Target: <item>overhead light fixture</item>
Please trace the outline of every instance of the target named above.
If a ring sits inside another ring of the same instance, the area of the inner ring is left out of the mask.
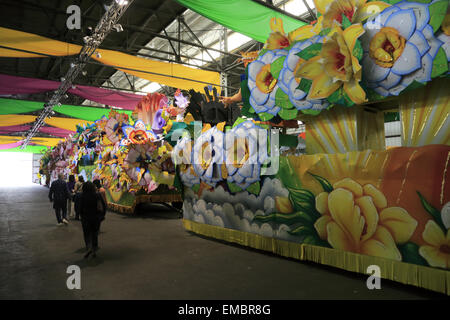
[[[123,26],[122,28],[121,24],[115,24],[113,27],[113,29],[117,32],[122,32],[123,30]]]
[[[82,73],[83,76],[86,76],[87,75],[87,71],[83,70]],[[75,86],[73,86],[73,89],[75,89]]]
[[[122,6],[129,4],[128,3],[128,1],[126,0],[116,0],[116,3]]]

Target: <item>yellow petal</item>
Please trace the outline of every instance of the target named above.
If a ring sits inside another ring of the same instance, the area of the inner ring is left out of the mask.
[[[374,256],[387,258],[399,261],[401,261],[401,255],[391,235],[387,229],[381,226],[379,226],[376,231],[376,232],[372,238],[362,243],[361,248],[361,253],[364,254]]]
[[[361,216],[359,207],[354,206],[354,201],[353,194],[346,189],[338,188],[331,192],[328,197],[328,206],[330,214],[333,219],[346,234],[349,239],[351,239],[353,246],[358,246],[364,226],[364,218]]]
[[[335,222],[332,221],[327,224],[327,239],[329,243],[333,248],[351,252],[357,252],[358,250],[351,238],[349,238],[346,232]]]
[[[446,268],[446,269],[450,267],[450,255],[448,254],[443,253],[436,247],[424,245],[419,248],[419,254],[427,261],[430,266],[435,267]]]
[[[329,215],[325,215],[316,220],[316,221],[314,224],[314,226],[319,236],[322,240],[327,240],[328,237],[327,228],[328,223],[332,221],[331,217]]]
[[[184,118],[184,122],[187,124],[189,124],[194,121],[195,121],[195,120],[192,115],[191,113],[187,113]]]
[[[364,195],[367,195],[371,197],[374,204],[377,208],[378,209],[383,209],[387,207],[387,200],[386,198],[381,191],[379,191],[376,187],[371,184],[367,184],[363,186],[363,191]]]
[[[311,25],[307,25],[303,26],[290,32],[289,31],[288,37],[291,43],[300,41],[311,37],[314,35],[313,30],[313,26]]]
[[[316,6],[317,11],[323,15],[324,14],[325,14],[327,7],[334,1],[332,0],[314,0],[315,8]]]
[[[355,202],[359,207],[363,216],[364,216],[367,228],[366,233],[362,235],[362,242],[372,237],[375,232],[377,228],[378,222],[378,213],[376,208],[370,196],[363,196],[356,199]]]
[[[309,94],[307,99],[321,99],[326,98],[339,88],[343,83],[340,81],[333,82],[332,78],[328,76],[324,71],[322,74],[315,78],[311,86]]]
[[[371,17],[379,13],[385,9],[390,6],[390,5],[391,4],[380,1],[373,1],[367,3],[357,10],[356,15],[355,19],[354,17],[354,22],[362,22],[370,17]]]
[[[351,52],[353,51],[356,41],[360,35],[361,36],[365,31],[361,24],[354,24],[344,30],[343,32],[343,36],[349,50]]]
[[[359,82],[352,78],[349,82],[345,82],[344,85],[344,90],[352,101],[357,104],[359,104],[363,103],[367,101],[366,96],[366,94],[364,90],[359,84]]]
[[[313,27],[312,32],[317,35],[318,34],[322,31],[323,27],[323,15],[318,18],[316,23]]]
[[[270,25],[272,32],[278,32],[282,34],[285,34],[283,26],[283,22],[281,18],[272,18],[270,21]]]
[[[288,199],[290,198],[276,196],[275,200],[275,204],[277,211],[277,212],[284,213],[284,214],[291,213],[293,212],[293,208],[290,200]]]
[[[210,128],[211,130],[211,125],[208,123],[204,125],[202,129],[202,133],[203,133],[209,130]]]
[[[416,228],[418,223],[415,219],[411,217],[405,209],[398,207],[390,207],[383,209],[380,213],[380,225],[382,225],[388,229],[392,235],[396,243],[405,243],[410,239]],[[441,230],[442,236],[443,238],[443,234]]]
[[[295,73],[295,77],[299,77],[313,80],[314,79],[323,73],[323,65],[319,62],[318,61],[322,58],[319,56],[315,56],[304,63],[297,68],[297,72]]]
[[[433,220],[429,220],[426,224],[422,236],[425,241],[429,244],[436,247],[440,247],[442,244],[446,244],[446,239],[444,234],[442,230]]]
[[[226,124],[225,120],[224,122],[221,122],[216,125],[216,126],[218,130],[223,132],[224,130],[224,128]]]
[[[360,184],[350,178],[345,178],[333,184],[333,188],[335,189],[339,188],[343,188],[348,190],[352,192],[356,198],[362,196],[363,194],[363,190]]]
[[[321,192],[323,193],[318,194],[315,199],[316,210],[323,215],[327,213],[328,211],[328,195],[330,195],[326,192]]]

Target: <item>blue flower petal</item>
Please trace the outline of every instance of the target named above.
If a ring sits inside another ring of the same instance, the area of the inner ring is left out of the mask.
[[[379,85],[383,87],[384,89],[388,90],[395,86],[399,84],[402,78],[401,76],[394,74],[396,73],[390,72],[386,79],[380,82],[379,81]]]
[[[368,21],[370,21],[375,24],[379,24],[380,26],[384,26],[388,17],[395,12],[399,11],[400,9],[395,6],[390,6],[385,9],[378,15],[370,18]]]
[[[251,92],[251,95],[255,101],[258,105],[262,105],[266,102],[269,97],[269,94],[261,92],[258,88],[254,88]]]
[[[405,10],[400,10],[391,14],[386,21],[385,27],[391,27],[397,30],[401,36],[403,36],[407,41],[411,37],[415,30],[416,24],[416,20],[413,9],[407,9]]]
[[[248,67],[248,76],[250,80],[256,81],[256,77],[257,75],[261,70],[261,68],[265,66],[265,64],[257,60],[252,62],[251,62]]]
[[[276,116],[281,109],[280,107],[274,107],[269,110],[267,111],[266,112],[275,116]]]
[[[289,97],[295,100],[299,100],[305,97],[307,93],[297,88],[299,85],[299,84],[295,78],[292,78],[289,84]]]
[[[401,83],[405,86],[410,83],[414,80],[424,83],[430,81],[431,81],[431,74],[433,66],[433,61],[432,57],[428,54],[425,54],[422,58],[422,63],[421,68],[404,77]]]
[[[443,42],[438,39],[434,36],[434,32],[432,27],[428,24],[422,31],[423,34],[427,40],[429,45],[430,45],[430,49],[427,53],[434,59],[440,47],[442,46]]]
[[[275,55],[274,51],[267,51],[264,55],[258,58],[257,60],[261,61],[264,64],[270,64],[273,60],[275,56]]]
[[[380,66],[378,66],[372,58],[367,54],[365,54],[363,58],[362,64],[365,81],[370,82],[378,82],[384,80],[388,75],[390,71],[390,69],[388,68],[384,68]]]
[[[394,64],[391,71],[398,75],[405,75],[410,73],[420,68],[421,66],[421,58],[420,53],[418,49],[413,43],[407,42],[403,51],[403,52]]]
[[[413,43],[418,49],[420,53],[421,57],[422,56],[430,49],[430,46],[427,41],[423,34],[418,30],[416,30],[409,40],[409,42]]]
[[[249,101],[251,106],[252,106],[255,111],[255,112],[260,113],[265,112],[268,108],[264,105],[259,105],[257,104],[252,96],[251,95]]]
[[[403,2],[395,4],[395,6],[401,9],[413,9],[416,19],[416,30],[421,30],[426,26],[430,19],[430,16],[428,8],[428,4],[413,2],[403,1]]]
[[[291,101],[296,109],[299,110],[303,110],[312,108],[312,103],[309,101],[305,99],[301,100],[297,100]]]
[[[238,174],[242,176],[243,177],[248,178],[246,177],[251,177],[253,172],[253,166],[254,165],[246,163],[248,164],[244,164],[241,168],[238,169]]]
[[[375,92],[381,95],[387,97],[385,96],[389,96],[389,92],[383,88],[381,87],[377,87],[373,89]]]
[[[292,72],[288,71],[290,70],[286,68],[283,68],[280,73],[279,76],[278,82],[277,83],[278,85],[284,93],[288,94],[289,89],[288,88],[288,82],[285,82],[290,78],[289,73],[293,76]]]
[[[406,87],[401,83],[400,84],[394,87],[389,90],[390,95],[398,96]]]

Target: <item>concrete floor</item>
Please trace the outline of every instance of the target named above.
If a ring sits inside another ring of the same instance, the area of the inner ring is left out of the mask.
[[[382,290],[368,290],[366,286],[367,276],[350,273],[337,269],[306,262],[301,262],[201,237],[185,231],[177,214],[157,205],[149,206],[141,215],[131,217],[109,212],[101,228],[99,256],[94,260],[83,260],[84,251],[81,224],[72,220],[68,226],[56,226],[55,216],[47,196],[48,188],[36,185],[29,187],[0,189],[0,299],[198,299],[202,300],[217,299],[277,299],[415,299],[446,298],[446,296],[429,291],[384,280],[381,281]],[[70,290],[66,288],[67,267],[74,264],[81,267],[81,290]]]

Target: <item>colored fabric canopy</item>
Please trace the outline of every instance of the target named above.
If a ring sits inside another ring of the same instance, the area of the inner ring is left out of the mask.
[[[108,116],[112,109],[106,108],[102,108],[88,107],[68,105],[62,105],[60,106],[55,106],[53,110],[57,112],[71,117],[85,120],[90,121],[94,121],[99,119],[103,116]],[[113,109],[119,113],[125,113],[131,117],[132,111],[125,110]]]
[[[75,133],[74,131],[58,128],[44,126],[39,129],[40,132],[63,138]],[[1,133],[1,128],[0,131]]]
[[[271,33],[270,24],[271,18],[282,18],[284,29],[287,33],[307,24],[296,19],[273,10],[269,8],[250,0],[176,0],[182,5],[213,21],[218,23],[232,30],[240,33],[260,42],[265,42]]]
[[[4,98],[0,98],[0,115],[14,114],[25,113],[31,112],[39,110],[43,108],[43,103],[39,102],[20,100],[8,99]],[[3,90],[1,80],[0,82],[0,91]]]
[[[59,128],[72,131],[76,131],[76,125],[87,125],[92,123],[92,121],[87,121],[79,119],[65,118],[54,117],[50,118],[47,118],[45,121],[46,124]]]
[[[63,129],[72,131],[76,131],[76,125],[86,125],[94,121],[88,121],[79,119],[67,118],[53,117],[45,119],[45,123],[52,126]],[[5,126],[12,126],[25,124],[34,122],[37,116],[12,114],[10,115],[0,115],[0,127]]]
[[[51,127],[44,126],[39,129],[40,132],[44,133],[63,138],[75,133],[74,131]],[[31,127],[30,125],[17,125],[13,126],[4,126],[0,127],[0,134],[8,134],[18,132],[25,132],[32,128]]]
[[[0,115],[0,126],[9,126],[20,125],[28,123],[34,122],[36,118],[36,116],[28,115],[24,115],[10,114],[8,115]]]
[[[13,126],[1,126],[0,129],[0,134],[5,134],[17,132],[23,132],[27,131],[32,127],[30,126],[19,125],[15,125]]]
[[[20,148],[22,147],[17,147],[9,149],[0,150],[0,152],[16,152],[35,153],[44,153],[47,149],[48,148],[44,146],[40,146],[28,145],[23,149]]]
[[[68,92],[86,99],[111,106],[114,106],[129,110],[133,110],[143,96],[138,94],[128,93],[101,88],[79,85],[75,85],[74,88],[70,88]],[[56,90],[60,86],[61,82],[46,80],[6,75],[0,75],[0,95],[19,94],[30,94]],[[4,114],[1,107],[0,108],[0,114]],[[17,111],[13,113],[23,113]]]
[[[19,142],[10,143],[6,144],[0,144],[0,150],[4,150],[9,149],[20,147],[22,145],[23,141],[19,141]]]
[[[53,110],[64,115],[89,121],[94,121],[99,119],[103,116],[108,116],[111,110],[112,109],[106,108],[100,108],[83,106],[65,105],[55,106]],[[39,102],[2,98],[0,98],[0,115],[16,114],[30,112],[43,109],[44,102]],[[119,113],[125,113],[131,117],[132,111],[119,109],[113,109]]]
[[[96,51],[101,55],[93,55],[92,58],[100,62],[133,75],[168,86],[187,90],[192,89],[203,92],[203,88],[210,83],[220,88],[220,76],[218,72],[207,71],[188,67],[178,64],[151,60],[109,50],[100,49]],[[26,52],[0,48],[0,57],[43,57],[47,55],[56,56],[60,56],[77,54],[81,48],[80,46],[49,39],[44,37],[28,33],[0,27],[0,45],[8,48],[20,50],[26,50],[35,53],[31,54]],[[136,69],[145,72],[141,72],[128,69]]]

